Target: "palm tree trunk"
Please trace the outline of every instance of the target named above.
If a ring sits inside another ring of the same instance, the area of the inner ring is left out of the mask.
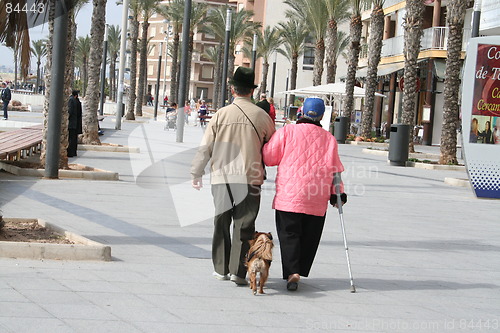
[[[55,0],[50,0],[48,7],[48,29],[49,35],[46,46],[47,47],[47,51],[45,67],[45,89],[46,87],[43,114],[43,121],[42,142],[42,146],[40,160],[41,165],[45,167],[46,158],[47,138],[48,121],[49,105],[51,90],[51,78],[52,56],[53,41],[54,29],[55,5]]]
[[[381,56],[382,42],[384,23],[384,14],[381,6],[378,6],[373,9],[371,16],[370,31],[368,50],[368,66],[366,82],[365,102],[362,120],[361,136],[370,138],[372,129],[374,101],[378,82],[377,81],[377,70]]]
[[[100,84],[99,86],[101,64],[105,25],[106,0],[93,0],[93,9],[91,31],[91,47],[89,57],[89,69],[88,73],[89,77],[89,87],[85,101],[85,110],[83,120],[83,135],[82,142],[85,144],[100,145],[100,141],[98,133],[98,126],[97,111],[99,102],[100,88]]]
[[[64,84],[64,92],[61,122],[61,135],[60,140],[59,163],[59,169],[68,169],[68,161],[67,150],[69,142],[68,118],[69,118],[67,99],[71,94],[74,77],[74,49],[73,44],[67,42]],[[70,41],[76,39],[76,29],[74,9],[71,9],[68,14],[69,21],[68,24],[67,40]]]
[[[37,75],[36,82],[35,93],[38,94],[38,90],[40,85],[40,71],[41,61],[40,57],[38,57],[37,62]]]
[[[87,91],[88,73],[88,61],[87,57],[84,56],[82,60],[83,64],[82,73],[82,96],[84,96],[85,98]]]
[[[315,56],[313,74],[313,84],[314,86],[321,85],[323,71],[324,69],[323,65],[324,61],[325,53],[325,48],[324,39],[321,39],[316,42],[316,46],[314,54]]]
[[[140,50],[139,75],[138,79],[137,94],[137,99],[135,112],[136,116],[142,116],[142,108],[145,95],[144,91],[145,91],[146,78],[147,74],[146,70],[147,56],[147,47],[148,43],[147,41],[148,37],[149,22],[145,20],[142,25],[142,32]]]
[[[261,86],[260,84],[261,93],[266,93],[267,91],[267,78],[269,70],[269,65],[268,61],[265,61],[263,64],[262,77]]]
[[[337,66],[336,65],[337,61],[336,57],[337,41],[337,22],[332,19],[328,21],[325,39],[326,49],[325,53],[327,74],[326,75],[326,83],[333,83],[335,82]]]
[[[456,155],[457,149],[457,130],[459,118],[459,89],[461,85],[461,81],[460,76],[462,63],[461,58],[461,54],[463,38],[463,31],[466,8],[466,3],[459,0],[453,0],[448,4],[447,23],[449,29],[447,49],[448,49],[448,55],[446,61],[446,78],[444,90],[443,122],[440,148],[441,154],[439,164],[458,164]]]
[[[127,110],[126,117],[127,120],[135,120],[135,115],[134,113],[136,98],[137,68],[137,58],[138,38],[139,28],[138,15],[134,12],[132,21],[131,22],[131,44],[130,48],[131,52],[130,57],[130,85]]]
[[[346,93],[344,107],[343,116],[350,118],[354,110],[354,89],[356,81],[356,73],[358,65],[359,60],[360,48],[361,50],[360,43],[362,28],[361,16],[357,15],[353,15],[351,18],[350,29],[350,44],[347,75],[346,78]]]
[[[235,60],[234,49],[230,48],[229,53],[229,57],[228,72],[228,76],[227,80],[231,80],[233,77],[235,69]],[[231,101],[232,96],[231,95],[231,88],[229,84],[227,86],[226,96],[225,94],[224,98],[225,96],[225,100]]]
[[[177,101],[178,85],[177,77],[178,69],[178,57],[180,40],[179,33],[179,28],[177,24],[174,27],[174,37],[172,51],[172,64],[170,76],[171,80],[170,85],[170,101]]]
[[[410,125],[410,129],[413,129],[415,122],[415,102],[417,94],[418,66],[417,61],[420,50],[420,41],[422,33],[422,26],[424,6],[422,0],[407,0],[407,12],[405,18],[404,27],[405,31],[404,38],[404,50],[405,62],[403,99],[402,122],[404,124]],[[410,135],[410,152],[414,152],[413,135]]]
[[[290,79],[290,85],[289,89],[292,90],[296,89],[296,85],[298,72],[298,58],[299,58],[298,54],[294,54],[292,58],[291,66]],[[289,102],[287,105],[285,100],[285,107],[288,105],[293,105],[295,100],[295,95],[290,95],[289,98]]]

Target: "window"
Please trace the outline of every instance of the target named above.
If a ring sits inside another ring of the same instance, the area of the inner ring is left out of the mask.
[[[152,37],[156,36],[156,27],[151,27],[150,30],[150,37]]]
[[[148,51],[149,49],[148,56],[154,56],[155,54],[156,45],[151,45],[150,47],[149,45]]]
[[[148,69],[147,74],[148,76],[152,76],[154,73],[154,66],[152,65],[148,65]]]
[[[315,61],[314,54],[315,49],[312,47],[306,47],[304,54],[303,61],[303,70],[312,70],[314,65],[314,59]]]
[[[195,99],[200,98],[202,95],[203,97],[203,99],[206,100],[208,99],[208,88],[203,88],[197,87],[196,90],[196,94]]]
[[[205,65],[205,66],[202,67],[201,75],[202,79],[213,79],[213,68],[214,67]]]

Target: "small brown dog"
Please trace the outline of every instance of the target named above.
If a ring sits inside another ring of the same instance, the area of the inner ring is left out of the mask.
[[[249,241],[250,247],[246,257],[246,264],[250,282],[250,286],[255,296],[257,293],[257,273],[260,273],[259,284],[259,293],[264,294],[263,288],[268,278],[269,270],[272,260],[273,239],[271,233],[255,232],[253,239]]]

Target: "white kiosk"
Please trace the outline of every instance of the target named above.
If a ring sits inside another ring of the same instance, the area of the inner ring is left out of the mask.
[[[462,115],[463,145],[466,166],[471,184],[477,197],[484,198],[500,199],[500,36],[472,38],[468,45],[462,86]]]

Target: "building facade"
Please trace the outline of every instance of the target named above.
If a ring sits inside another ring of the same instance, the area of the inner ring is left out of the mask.
[[[440,144],[441,131],[443,119],[442,113],[444,101],[443,95],[446,65],[448,28],[446,24],[446,8],[449,0],[428,0],[425,7],[423,27],[423,34],[421,40],[421,49],[418,59],[420,71],[419,93],[417,97],[415,122],[422,130],[422,143],[428,145],[436,145]],[[401,88],[401,80],[404,74],[404,35],[403,22],[406,12],[406,1],[400,0],[386,0],[384,6],[385,22],[381,60],[378,69],[379,82],[378,91],[388,98],[376,98],[376,104],[374,112],[374,127],[378,135],[387,134],[390,124],[399,122],[401,115],[403,94]],[[500,34],[500,23],[497,18],[500,13],[500,2],[493,0],[483,0],[483,10],[480,25],[480,35]],[[363,37],[364,43],[357,76],[362,81],[366,75],[367,56],[366,47],[369,31],[370,11],[363,13]],[[471,32],[473,1],[469,1],[465,22],[463,36],[463,52],[462,56],[464,59],[467,45]]]
[[[169,96],[169,102],[179,102],[170,100],[171,66],[172,65],[170,53],[167,47],[171,47],[173,39],[173,28],[166,18],[158,14],[155,14],[148,20],[150,24],[148,31],[149,38],[147,60],[147,86],[145,87],[146,93],[151,93],[154,97],[156,89],[160,50],[162,55],[162,60],[160,74],[159,94],[161,102],[165,96]],[[193,55],[191,65],[191,70],[189,74],[189,93],[188,98],[196,100],[201,97],[211,103],[214,86],[214,73],[215,63],[203,56],[204,53],[208,48],[215,47],[219,44],[215,37],[197,30],[196,29],[194,37]],[[203,2],[209,5],[209,10],[217,6],[224,6],[228,5],[228,0],[206,0],[198,2]],[[168,5],[170,0],[166,1],[162,1],[161,5]],[[142,21],[139,33],[141,37],[142,29]],[[180,37],[182,45],[182,32],[180,31]]]
[[[170,85],[171,57],[167,56],[166,43],[171,43],[173,38],[172,29],[162,16],[155,14],[149,20],[150,26],[148,32],[149,40],[149,50],[147,60],[147,82],[146,93],[150,92],[154,95],[156,87],[160,46],[163,42],[162,57],[162,62],[160,74],[160,93],[161,99],[170,92]],[[206,48],[213,47],[219,44],[213,37],[202,33],[196,32],[194,40],[194,49],[190,78],[189,98],[197,99],[201,96],[210,103],[212,99],[214,86],[214,63],[201,56]],[[288,21],[285,15],[286,10],[291,8],[281,0],[197,0],[195,1],[208,3],[212,7],[230,5],[235,11],[244,10],[250,10],[254,12],[253,21],[261,23],[263,29],[268,26],[275,27],[280,22]],[[289,88],[287,84],[291,65],[287,58],[279,54],[270,57],[270,67],[267,79],[267,92],[269,96],[272,84],[272,73],[273,63],[276,62],[276,70],[274,86],[274,97],[276,105],[283,107],[285,103],[285,96],[282,92]],[[299,58],[299,66],[297,76],[297,88],[305,87],[312,85],[313,79],[314,49],[314,41],[310,39],[304,55]],[[235,67],[240,66],[251,67],[251,59],[246,58],[242,51],[244,44],[241,42],[235,46]],[[340,56],[338,63],[337,78],[344,76],[347,70],[346,60]],[[256,63],[256,85],[262,81],[262,59],[258,59]],[[340,30],[348,31],[348,22],[339,26]],[[167,6],[171,0],[166,0],[161,3]],[[326,82],[326,71],[324,71],[323,82]],[[143,32],[141,26],[139,35]]]

